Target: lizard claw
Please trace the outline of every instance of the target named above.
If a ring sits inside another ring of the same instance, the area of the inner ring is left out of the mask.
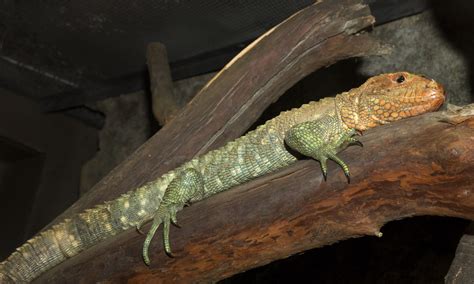
[[[338,157],[334,154],[330,154],[329,157],[331,159],[341,166],[346,177],[347,177],[348,183],[350,183],[350,172],[348,166]]]
[[[175,211],[173,212],[172,212],[170,217],[171,219],[171,221],[176,227],[181,228],[181,227],[178,223],[176,214],[177,212]]]
[[[319,160],[320,162],[322,173],[323,173],[324,181],[327,181],[327,159],[325,158],[323,158]]]
[[[357,137],[352,137],[350,138],[349,139],[349,144],[353,145],[357,145],[361,147],[363,147],[362,141],[361,143]]]
[[[361,132],[357,130],[352,129],[352,130],[347,137],[342,139],[347,139],[348,145],[357,145],[361,147],[363,147],[363,144],[359,141],[359,137],[357,136],[362,136],[362,132]]]
[[[350,183],[350,174],[348,172],[344,171],[344,173],[347,178],[349,185]]]
[[[158,216],[156,214],[152,224],[152,225],[149,231],[145,240],[142,253],[143,253],[143,259],[146,265],[150,265],[150,261],[148,252],[149,250],[149,246],[159,226],[162,222],[162,218]]]
[[[167,251],[165,250],[166,253],[169,257],[174,258],[175,258],[175,254],[171,251]]]
[[[152,240],[159,226],[163,223],[163,239],[165,251],[169,256],[173,256],[171,249],[169,240],[169,236],[170,226],[171,220],[173,220],[173,224],[176,220],[176,210],[169,209],[165,207],[160,207],[157,211],[154,218],[152,225],[148,233],[144,243],[143,250],[143,259],[146,265],[150,265],[149,251],[149,247]]]
[[[360,146],[360,147],[364,147],[363,143],[358,140],[355,142],[354,143],[354,144]]]
[[[143,221],[139,223],[136,227],[137,232],[143,235],[146,233],[142,230],[143,225],[147,222],[145,221]]]
[[[136,226],[136,228],[137,232],[143,235],[145,234],[145,232],[141,230],[142,224],[140,224]]]

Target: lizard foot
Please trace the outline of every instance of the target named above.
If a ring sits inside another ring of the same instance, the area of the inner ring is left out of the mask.
[[[362,145],[355,136],[357,133],[355,129],[345,129],[340,127],[340,121],[335,117],[329,116],[320,120],[303,122],[292,127],[285,135],[285,141],[288,146],[304,155],[312,158],[320,162],[323,175],[325,180],[327,179],[327,160],[331,159],[341,166],[349,183],[350,181],[350,174],[348,166],[335,154],[345,148],[350,144],[357,144]]]
[[[145,240],[143,248],[143,260],[148,266],[150,263],[149,255],[148,253],[150,244],[157,230],[162,223],[163,225],[163,239],[165,251],[170,257],[173,257],[169,240],[170,226],[171,223],[179,227],[176,214],[180,210],[187,204],[196,198],[200,198],[204,193],[204,182],[200,173],[190,167],[180,173],[171,181],[166,190],[161,203],[155,214],[152,225]],[[141,223],[136,229],[140,231]]]
[[[170,223],[176,223],[177,217],[176,219],[176,214],[179,209],[174,206],[167,207],[165,206],[160,206],[160,207],[155,214],[152,225],[148,233],[144,243],[143,250],[143,257],[144,261],[148,266],[150,263],[149,255],[148,253],[150,244],[159,226],[163,223],[163,239],[165,251],[170,257],[173,257],[169,240]]]

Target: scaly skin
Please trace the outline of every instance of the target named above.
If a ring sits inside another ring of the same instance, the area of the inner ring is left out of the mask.
[[[132,227],[139,227],[145,222],[153,218],[153,224],[146,238],[143,250],[143,256],[145,263],[149,264],[148,246],[160,224],[163,223],[164,244],[166,252],[171,255],[169,240],[169,224],[177,222],[176,214],[186,204],[198,201],[260,176],[270,173],[294,163],[297,159],[287,148],[287,146],[300,153],[318,160],[326,177],[326,161],[330,158],[340,165],[349,179],[349,168],[336,154],[352,143],[358,143],[355,134],[382,124],[438,109],[444,101],[444,92],[442,87],[433,80],[403,72],[375,76],[359,87],[338,95],[334,98],[326,98],[283,113],[254,130],[221,148],[194,159],[171,171],[154,181],[149,183],[114,200],[85,211],[39,234],[20,247],[0,265],[0,282],[29,282],[45,271],[97,243]]]

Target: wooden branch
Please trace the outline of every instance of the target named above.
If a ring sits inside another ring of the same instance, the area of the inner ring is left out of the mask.
[[[273,102],[291,86],[309,73],[345,58],[379,53],[386,50],[366,34],[354,35],[352,34],[372,24],[373,20],[366,5],[360,4],[358,0],[340,0],[318,3],[305,8],[262,36],[243,51],[206,85],[200,93],[187,105],[183,111],[101,181],[78,201],[52,222],[49,226],[95,205],[115,198],[124,193],[160,176],[196,156],[221,146],[227,141],[237,138],[248,129],[261,114],[266,107]]]
[[[156,42],[148,45],[146,55],[148,68],[150,76],[150,85],[152,96],[152,107],[153,113],[160,125],[164,125],[173,119],[177,115],[178,111],[184,107],[184,103],[177,98],[173,91],[173,86],[166,48],[163,44]]]
[[[445,278],[446,283],[471,283],[474,278],[474,270],[472,269],[474,266],[474,223],[471,223],[467,230],[465,235],[461,239],[456,250],[455,257]],[[448,105],[448,109],[443,120],[456,125],[464,122],[468,119],[472,119],[474,116],[474,104],[472,104],[461,108],[453,105]],[[472,191],[467,191],[463,194],[472,194]],[[472,134],[470,138],[474,137]]]
[[[340,168],[332,163],[329,170],[328,181],[323,180],[319,164],[310,160],[302,161],[282,171],[259,179],[186,208],[178,216],[182,229],[173,228],[171,232],[172,246],[177,254],[177,258],[170,258],[163,253],[161,237],[154,241],[151,250],[152,265],[149,269],[141,263],[140,252],[145,237],[134,231],[129,231],[108,242],[96,246],[46,274],[40,279],[45,282],[83,281],[87,283],[106,280],[114,282],[126,277],[130,283],[161,282],[213,282],[235,274],[305,250],[333,243],[344,239],[367,235],[381,236],[380,227],[386,222],[416,215],[438,215],[474,219],[474,194],[472,186],[474,182],[474,142],[474,116],[456,125],[439,121],[440,115],[436,113],[402,121],[369,131],[362,138],[363,148],[353,146],[340,155],[351,167],[352,181],[349,185]]]

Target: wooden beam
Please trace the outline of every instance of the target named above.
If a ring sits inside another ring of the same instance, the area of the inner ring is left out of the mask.
[[[204,87],[177,117],[167,124],[127,159],[113,170],[77,202],[53,221],[51,225],[102,202],[116,198],[120,195],[162,175],[194,157],[221,146],[243,134],[254,122],[266,108],[295,83],[313,71],[349,57],[378,54],[387,50],[366,34],[355,35],[356,32],[369,26],[374,22],[367,6],[362,4],[357,0],[338,0],[318,3],[305,8],[262,36],[250,45],[235,58]]]
[[[162,44],[158,42],[148,44],[146,54],[150,80],[150,86],[152,97],[152,108],[155,119],[156,118],[160,125],[164,125],[173,119],[184,106],[187,102],[181,100],[174,94],[173,85],[166,47]]]
[[[354,146],[343,152],[341,156],[350,166],[353,178],[349,185],[339,166],[331,163],[327,183],[323,180],[319,164],[311,160],[302,161],[277,173],[264,177],[185,208],[178,216],[182,229],[173,228],[171,232],[172,246],[178,257],[170,258],[163,253],[161,236],[154,241],[151,250],[152,263],[150,269],[141,263],[141,248],[145,237],[132,230],[94,247],[82,254],[67,261],[40,278],[45,282],[87,282],[107,281],[114,282],[125,279],[132,283],[171,282],[213,282],[243,271],[313,248],[333,243],[345,239],[367,235],[381,236],[381,226],[390,221],[417,215],[452,216],[474,220],[474,195],[472,191],[474,164],[474,115],[456,125],[440,121],[440,114],[435,113],[402,121],[368,131],[362,138],[363,148]]]

